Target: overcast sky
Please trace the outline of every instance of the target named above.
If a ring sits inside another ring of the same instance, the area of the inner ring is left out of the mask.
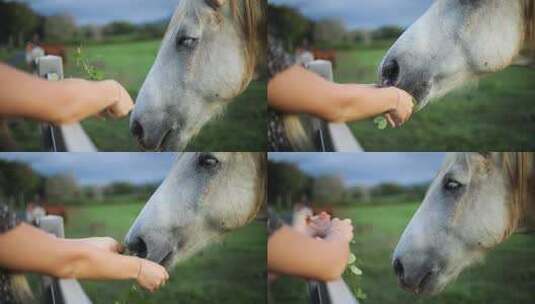
[[[117,181],[126,181],[137,184],[159,182],[166,176],[169,171],[176,156],[174,153],[0,153],[0,159],[15,160],[27,163],[36,171],[46,176],[62,173],[73,173],[79,183],[87,185],[103,185]]]
[[[406,27],[411,24],[420,16],[424,13],[434,0],[269,0],[270,3],[277,4],[285,4],[297,8],[306,16],[315,20],[327,18],[335,18],[343,20],[349,28],[374,28],[385,25],[398,25]]]
[[[315,20],[326,18],[338,18],[344,20],[347,26],[351,28],[373,28],[384,25],[395,25],[408,26],[413,22],[429,7],[433,0],[269,0],[270,3],[290,5],[300,9],[303,14]],[[137,23],[148,22],[170,17],[180,0],[51,0],[16,0],[28,3],[37,11],[42,14],[47,15],[64,12],[68,12],[74,16],[79,24],[103,24],[116,20],[126,20]]]
[[[294,163],[305,172],[313,176],[330,175],[336,175],[342,177],[347,185],[373,185],[385,182],[395,182],[401,184],[412,184],[430,181],[434,177],[441,165],[445,154],[443,153],[269,153],[269,159],[273,161],[282,161]]]
[[[34,10],[43,15],[48,15],[67,12],[73,15],[76,19],[77,23],[81,25],[92,24],[104,24],[111,21],[122,20],[126,20],[136,23],[142,23],[155,21],[170,17],[173,13],[178,3],[178,0],[17,0],[21,2],[29,3]]]

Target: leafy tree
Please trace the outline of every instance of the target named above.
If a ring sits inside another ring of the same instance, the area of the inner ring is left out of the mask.
[[[69,41],[73,39],[77,33],[77,28],[74,17],[71,15],[66,13],[62,13],[46,17],[44,27],[45,40],[51,42],[64,42]]]
[[[80,192],[76,179],[73,174],[58,174],[53,176],[46,178],[45,185],[45,190],[46,196],[49,201],[62,203],[68,200],[75,198],[79,196]]]
[[[396,26],[384,26],[374,30],[372,35],[374,40],[389,39],[396,39],[402,34],[404,30],[402,27]]]
[[[0,160],[0,197],[5,198],[24,204],[39,194],[42,184],[42,180],[41,176],[34,172],[31,167],[23,163]]]
[[[316,178],[314,181],[313,188],[313,192],[312,199],[314,203],[321,205],[321,204],[336,203],[343,201],[346,191],[344,183],[341,177],[333,175],[327,175]]]
[[[314,41],[315,43],[326,44],[332,45],[337,43],[342,42],[346,35],[346,30],[345,25],[342,20],[338,19],[325,19],[315,23],[313,33]]]
[[[107,36],[125,35],[135,33],[137,29],[135,25],[129,22],[125,21],[116,21],[110,23],[103,28],[103,34]]]
[[[276,204],[280,207],[291,207],[292,203],[300,199],[310,191],[310,182],[311,178],[305,174],[296,166],[292,164],[281,162],[268,162],[268,174],[269,178],[268,187],[268,195],[270,203]]]
[[[284,39],[287,48],[291,50],[302,43],[305,40],[311,40],[312,36],[312,28],[313,22],[308,19],[300,13],[297,9],[283,5],[281,6],[270,4],[268,10],[268,17],[270,30],[271,34],[277,35],[280,39]]]
[[[33,36],[40,24],[40,16],[33,11],[27,4],[19,2],[0,0],[0,44],[11,44],[11,46],[21,46]]]

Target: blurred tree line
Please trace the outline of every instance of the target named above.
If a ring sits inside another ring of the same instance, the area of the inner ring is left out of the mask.
[[[72,205],[89,203],[108,203],[111,198],[118,197],[127,197],[132,198],[133,203],[138,202],[134,199],[147,199],[158,187],[159,183],[150,183],[141,185],[137,185],[126,182],[116,182],[106,185],[99,186],[91,185],[80,185],[73,174],[69,173],[61,173],[50,176],[44,176],[35,171],[25,163],[0,160],[0,201],[8,203],[22,208],[30,202],[60,204],[72,204]]]
[[[42,42],[51,43],[79,44],[82,40],[84,43],[99,42],[108,42],[128,40],[137,40],[161,38],[165,32],[168,21],[168,19],[142,24],[135,24],[125,21],[117,21],[104,25],[90,25],[78,26],[75,19],[72,15],[66,13],[62,13],[49,16],[43,16],[32,10],[28,4],[16,1],[0,0],[0,46],[15,47],[22,47],[29,41],[38,36]]]
[[[268,187],[268,200],[270,205],[275,206],[280,209],[291,209],[295,203],[300,203],[307,201],[316,206],[354,204],[358,203],[363,204],[379,204],[412,202],[422,199],[426,192],[429,184],[427,183],[412,185],[402,185],[394,183],[384,183],[373,186],[366,186],[362,185],[352,186],[346,186],[341,176],[331,175],[323,175],[318,177],[314,177],[307,174],[300,169],[294,164],[283,162],[275,162],[269,161],[268,166],[268,174],[269,178]]]
[[[367,45],[379,40],[390,40],[397,39],[404,30],[401,26],[385,26],[370,30],[366,29],[361,29],[349,30],[342,20],[334,18],[330,18],[314,21],[301,14],[298,9],[289,6],[269,4],[269,25],[271,34],[276,36],[283,41],[287,49],[292,51],[299,47],[306,47],[312,45],[319,47],[349,47],[361,44]]]

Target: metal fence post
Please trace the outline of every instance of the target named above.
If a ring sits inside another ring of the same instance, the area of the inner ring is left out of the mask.
[[[62,58],[57,56],[43,56],[36,59],[37,76],[52,81],[57,81],[62,80],[64,76],[63,71],[63,65]],[[41,129],[44,149],[48,152],[61,152],[65,151],[64,145],[61,141],[62,138],[60,129],[50,124],[42,124]]]
[[[344,123],[326,123],[314,117],[313,122],[314,133],[319,134],[320,141],[320,145],[324,151],[327,150],[331,150],[334,152],[363,152],[363,148],[358,142],[347,125]],[[326,60],[315,60],[308,63],[304,66],[308,69],[329,81],[334,81],[334,77],[332,63]],[[330,140],[327,142],[327,138]]]
[[[71,279],[58,279],[46,276],[43,276],[43,284],[47,298],[45,302],[53,304],[92,304],[91,300],[86,295],[78,281]],[[60,238],[64,238],[64,222],[62,217],[51,215],[36,218],[36,224],[39,228]]]
[[[84,131],[79,123],[76,123],[71,125],[55,126],[49,124],[45,124],[42,126],[43,138],[43,144],[46,151],[53,152],[98,152],[94,144]],[[37,63],[37,75],[50,81],[56,81],[64,79],[63,62],[62,57],[56,56],[48,55],[36,59]]]

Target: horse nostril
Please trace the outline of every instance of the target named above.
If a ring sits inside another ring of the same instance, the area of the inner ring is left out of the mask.
[[[131,127],[131,131],[134,136],[138,139],[142,139],[144,131],[142,126],[140,122],[137,120],[133,120]]]
[[[404,268],[402,263],[400,259],[398,258],[396,258],[393,263],[393,265],[394,271],[397,277],[401,280],[403,280],[404,274]]]
[[[148,253],[147,247],[145,242],[141,237],[137,237],[132,243],[128,244],[128,248],[132,253],[132,254],[137,256],[141,258],[146,258]]]
[[[399,76],[400,72],[400,68],[399,64],[397,60],[393,59],[394,60],[389,60],[384,63],[383,65],[381,74],[382,78],[382,85],[385,86],[395,86],[398,81]]]

